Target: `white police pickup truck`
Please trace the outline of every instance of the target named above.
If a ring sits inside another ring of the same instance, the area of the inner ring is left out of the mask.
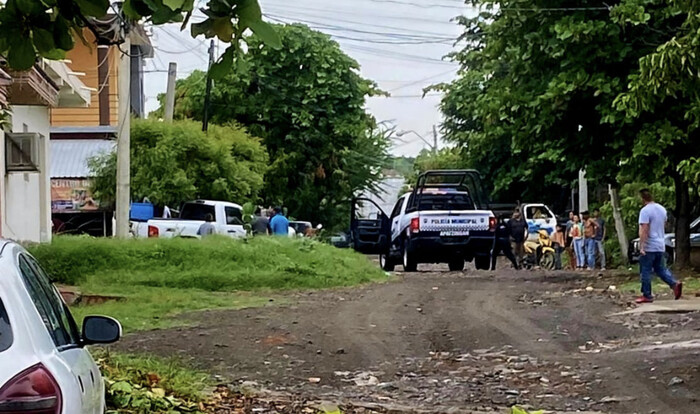
[[[474,261],[477,269],[488,269],[495,235],[496,218],[490,210],[482,188],[480,174],[473,170],[436,170],[421,174],[413,191],[400,197],[390,215],[386,215],[373,201],[365,198],[357,198],[353,201],[351,221],[351,236],[353,249],[366,254],[380,254],[380,266],[385,270],[391,271],[400,263],[406,272],[416,271],[419,263],[447,263],[452,271],[463,270],[466,261]],[[374,212],[364,214],[368,207]]]

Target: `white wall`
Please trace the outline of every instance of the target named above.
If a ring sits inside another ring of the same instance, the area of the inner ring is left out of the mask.
[[[33,172],[12,172],[7,175],[5,180],[6,192],[6,221],[3,232],[5,237],[19,241],[38,242],[42,241],[40,194],[40,174]]]
[[[5,234],[6,223],[5,218],[6,203],[5,190],[5,177],[4,179],[5,171],[5,138],[4,131],[0,128],[0,238],[7,237]]]
[[[51,206],[49,160],[50,116],[48,107],[40,106],[11,106],[13,132],[28,132],[42,134],[38,152],[39,172],[13,172],[5,173],[4,182],[4,201],[4,213],[5,219],[2,229],[4,237],[20,241],[37,242],[47,242],[51,240]]]

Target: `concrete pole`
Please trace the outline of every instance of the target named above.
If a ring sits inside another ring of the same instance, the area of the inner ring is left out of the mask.
[[[436,125],[433,125],[433,153],[436,155],[439,149],[438,146],[438,136],[437,129]]]
[[[170,62],[169,65],[167,87],[165,103],[165,107],[164,120],[167,122],[172,122],[173,118],[174,111],[175,95],[175,90],[177,70],[177,63],[173,62]]]
[[[116,238],[127,238],[129,234],[130,202],[130,120],[131,116],[130,103],[131,59],[130,55],[131,49],[131,43],[127,32],[124,42],[120,47],[123,52],[121,53],[118,76],[118,113],[117,166],[116,211]]]
[[[623,220],[621,210],[618,190],[611,185],[609,185],[609,191],[613,213],[615,227],[621,251],[621,259],[624,265],[628,265],[628,240],[626,234]]]
[[[211,96],[212,84],[213,80],[209,74],[207,74],[206,88],[205,95],[204,107],[203,122],[202,131],[207,132],[208,128],[210,113],[210,108]],[[210,43],[209,54],[209,70],[210,70],[215,61],[215,43],[213,38]]]
[[[582,168],[579,172],[579,213],[589,210],[588,201],[588,186],[586,176],[586,170]]]

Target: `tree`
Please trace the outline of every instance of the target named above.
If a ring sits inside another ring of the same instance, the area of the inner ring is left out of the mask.
[[[463,66],[458,78],[454,83],[437,86],[446,92],[441,106],[446,118],[444,129],[446,137],[464,148],[469,165],[481,170],[487,178],[492,177],[497,194],[513,199],[543,197],[570,185],[580,168],[586,168],[590,177],[600,183],[616,183],[619,175],[630,181],[658,182],[664,175],[673,177],[679,199],[676,203],[677,236],[686,238],[690,204],[680,199],[687,198],[691,184],[677,167],[698,154],[700,145],[692,146],[695,125],[683,120],[685,112],[694,111],[693,92],[677,93],[676,99],[656,95],[641,103],[640,98],[647,89],[673,94],[672,86],[634,86],[644,77],[646,61],[650,59],[658,63],[661,57],[651,58],[676,35],[684,34],[683,21],[689,19],[691,6],[683,13],[676,6],[651,0],[622,0],[610,8],[593,1],[484,0],[476,3],[483,5],[482,13],[474,19],[460,19],[465,28],[464,39],[468,46],[452,55]],[[679,256],[679,264],[687,263]]]
[[[406,175],[406,179],[405,190],[413,188],[417,182],[418,176],[422,173],[430,170],[451,169],[465,169],[465,160],[464,156],[458,148],[442,148],[437,153],[425,149],[421,151],[414,161],[411,172]]]
[[[247,39],[248,50],[237,62],[238,69],[214,84],[211,101],[210,118],[213,123],[238,122],[263,139],[270,155],[271,165],[266,178],[264,197],[269,204],[286,204],[292,216],[332,226],[346,221],[349,214],[349,200],[353,194],[373,189],[388,161],[389,136],[391,131],[378,128],[374,118],[365,112],[365,98],[379,93],[375,84],[359,75],[359,65],[342,51],[337,43],[328,36],[302,25],[275,26],[283,45],[281,49],[262,48],[259,39]],[[205,74],[196,71],[188,78],[178,81],[176,91],[175,118],[201,119],[204,106]]]
[[[6,55],[10,66],[19,70],[29,69],[35,62],[38,56],[50,59],[63,59],[67,51],[74,47],[74,33],[81,37],[82,28],[88,28],[99,36],[100,30],[95,19],[104,19],[110,8],[110,0],[8,0],[0,4],[0,55]],[[231,68],[234,58],[241,50],[242,34],[248,29],[270,46],[279,47],[279,39],[272,27],[262,20],[262,13],[257,0],[209,0],[201,10],[208,17],[203,21],[191,25],[192,37],[203,35],[208,38],[216,37],[230,46],[211,70],[214,75],[221,76]],[[194,9],[196,0],[125,0],[121,5],[121,11],[112,5],[112,10],[133,21],[147,20],[156,25],[174,22],[182,22],[185,29]]]
[[[400,156],[396,156],[391,159],[391,164],[388,168],[390,174],[397,174],[406,178],[412,174],[415,161],[415,157]]]
[[[259,140],[248,135],[242,128],[234,126],[224,127],[212,126],[207,134],[201,131],[201,125],[191,121],[178,121],[173,124],[150,120],[133,120],[131,132],[131,149],[132,199],[140,200],[146,197],[155,204],[177,206],[182,202],[198,198],[235,201],[240,204],[259,201],[258,197],[263,185],[263,179],[268,163],[267,153]],[[91,160],[90,165],[95,177],[94,184],[95,196],[106,203],[114,200],[116,185],[116,154],[112,153]]]

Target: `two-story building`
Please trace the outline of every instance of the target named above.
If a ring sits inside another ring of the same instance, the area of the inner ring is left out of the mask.
[[[32,69],[25,71],[12,71],[3,64],[0,73],[0,104],[2,108],[2,127],[0,131],[0,222],[0,236],[26,242],[50,242],[52,231],[50,200],[50,138],[51,111],[56,108],[86,107],[90,99],[90,91],[64,62],[41,60]]]

